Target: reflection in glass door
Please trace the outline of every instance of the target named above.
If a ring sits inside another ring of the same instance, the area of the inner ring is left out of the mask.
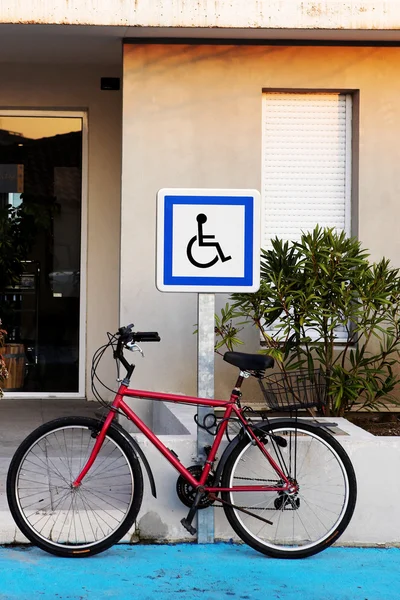
[[[13,116],[0,114],[0,319],[8,333],[6,346],[2,350],[10,372],[4,391],[29,393],[75,394],[79,391],[81,350],[81,260],[83,116]]]

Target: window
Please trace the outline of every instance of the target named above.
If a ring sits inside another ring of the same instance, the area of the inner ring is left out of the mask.
[[[264,208],[262,244],[264,248],[270,247],[270,239],[276,237],[288,240],[299,240],[302,231],[311,231],[316,224],[345,230],[347,234],[351,234],[351,133],[352,99],[351,94],[325,93],[288,93],[266,92],[263,96],[263,204]]]
[[[85,288],[82,268],[85,263],[84,247],[85,231],[85,195],[82,180],[86,172],[86,116],[83,112],[28,111],[3,111],[0,115],[0,220],[13,219],[14,227],[2,228],[8,244],[4,244],[0,258],[0,317],[8,333],[4,351],[10,375],[3,389],[14,396],[51,397],[82,397],[84,393],[85,355]]]
[[[351,234],[352,98],[351,94],[327,93],[264,92],[263,97],[263,151],[262,155],[263,195],[263,221],[262,242],[263,248],[271,248],[271,238],[277,237],[286,240],[295,241],[300,239],[302,231],[310,231],[318,224],[323,227],[333,227]],[[336,333],[338,343],[346,341],[347,335],[345,328],[337,328]]]

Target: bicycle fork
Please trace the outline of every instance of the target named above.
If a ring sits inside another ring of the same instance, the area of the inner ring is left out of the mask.
[[[99,433],[96,436],[92,436],[97,438],[89,458],[87,462],[82,470],[79,474],[77,478],[72,482],[71,487],[74,488],[78,488],[82,483],[83,478],[84,478],[92,466],[100,450],[106,436],[106,434],[116,414],[112,409],[106,418],[104,423]]]

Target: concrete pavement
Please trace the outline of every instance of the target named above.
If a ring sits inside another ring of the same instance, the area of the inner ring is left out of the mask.
[[[373,549],[331,548],[313,557],[297,561],[270,559],[243,545],[217,543],[213,545],[201,545],[193,544],[117,546],[95,557],[80,559],[63,559],[54,557],[32,547],[19,548],[7,547],[0,548],[0,600],[84,600],[88,599],[153,600],[184,598],[190,600],[221,600],[225,599],[254,600],[400,600],[400,549]]]

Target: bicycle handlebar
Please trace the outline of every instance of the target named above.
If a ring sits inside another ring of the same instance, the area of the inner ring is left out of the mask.
[[[124,327],[120,327],[116,335],[119,337],[119,341],[123,344],[130,342],[157,342],[162,341],[158,333],[153,331],[149,332],[145,332],[141,331],[136,332],[132,331],[133,324]]]
[[[124,327],[120,327],[115,335],[118,339],[116,348],[114,351],[114,358],[120,361],[127,371],[126,379],[129,379],[135,366],[129,364],[123,354],[123,346],[127,347],[128,342],[159,342],[161,339],[158,332],[132,332],[133,324],[129,325]]]

